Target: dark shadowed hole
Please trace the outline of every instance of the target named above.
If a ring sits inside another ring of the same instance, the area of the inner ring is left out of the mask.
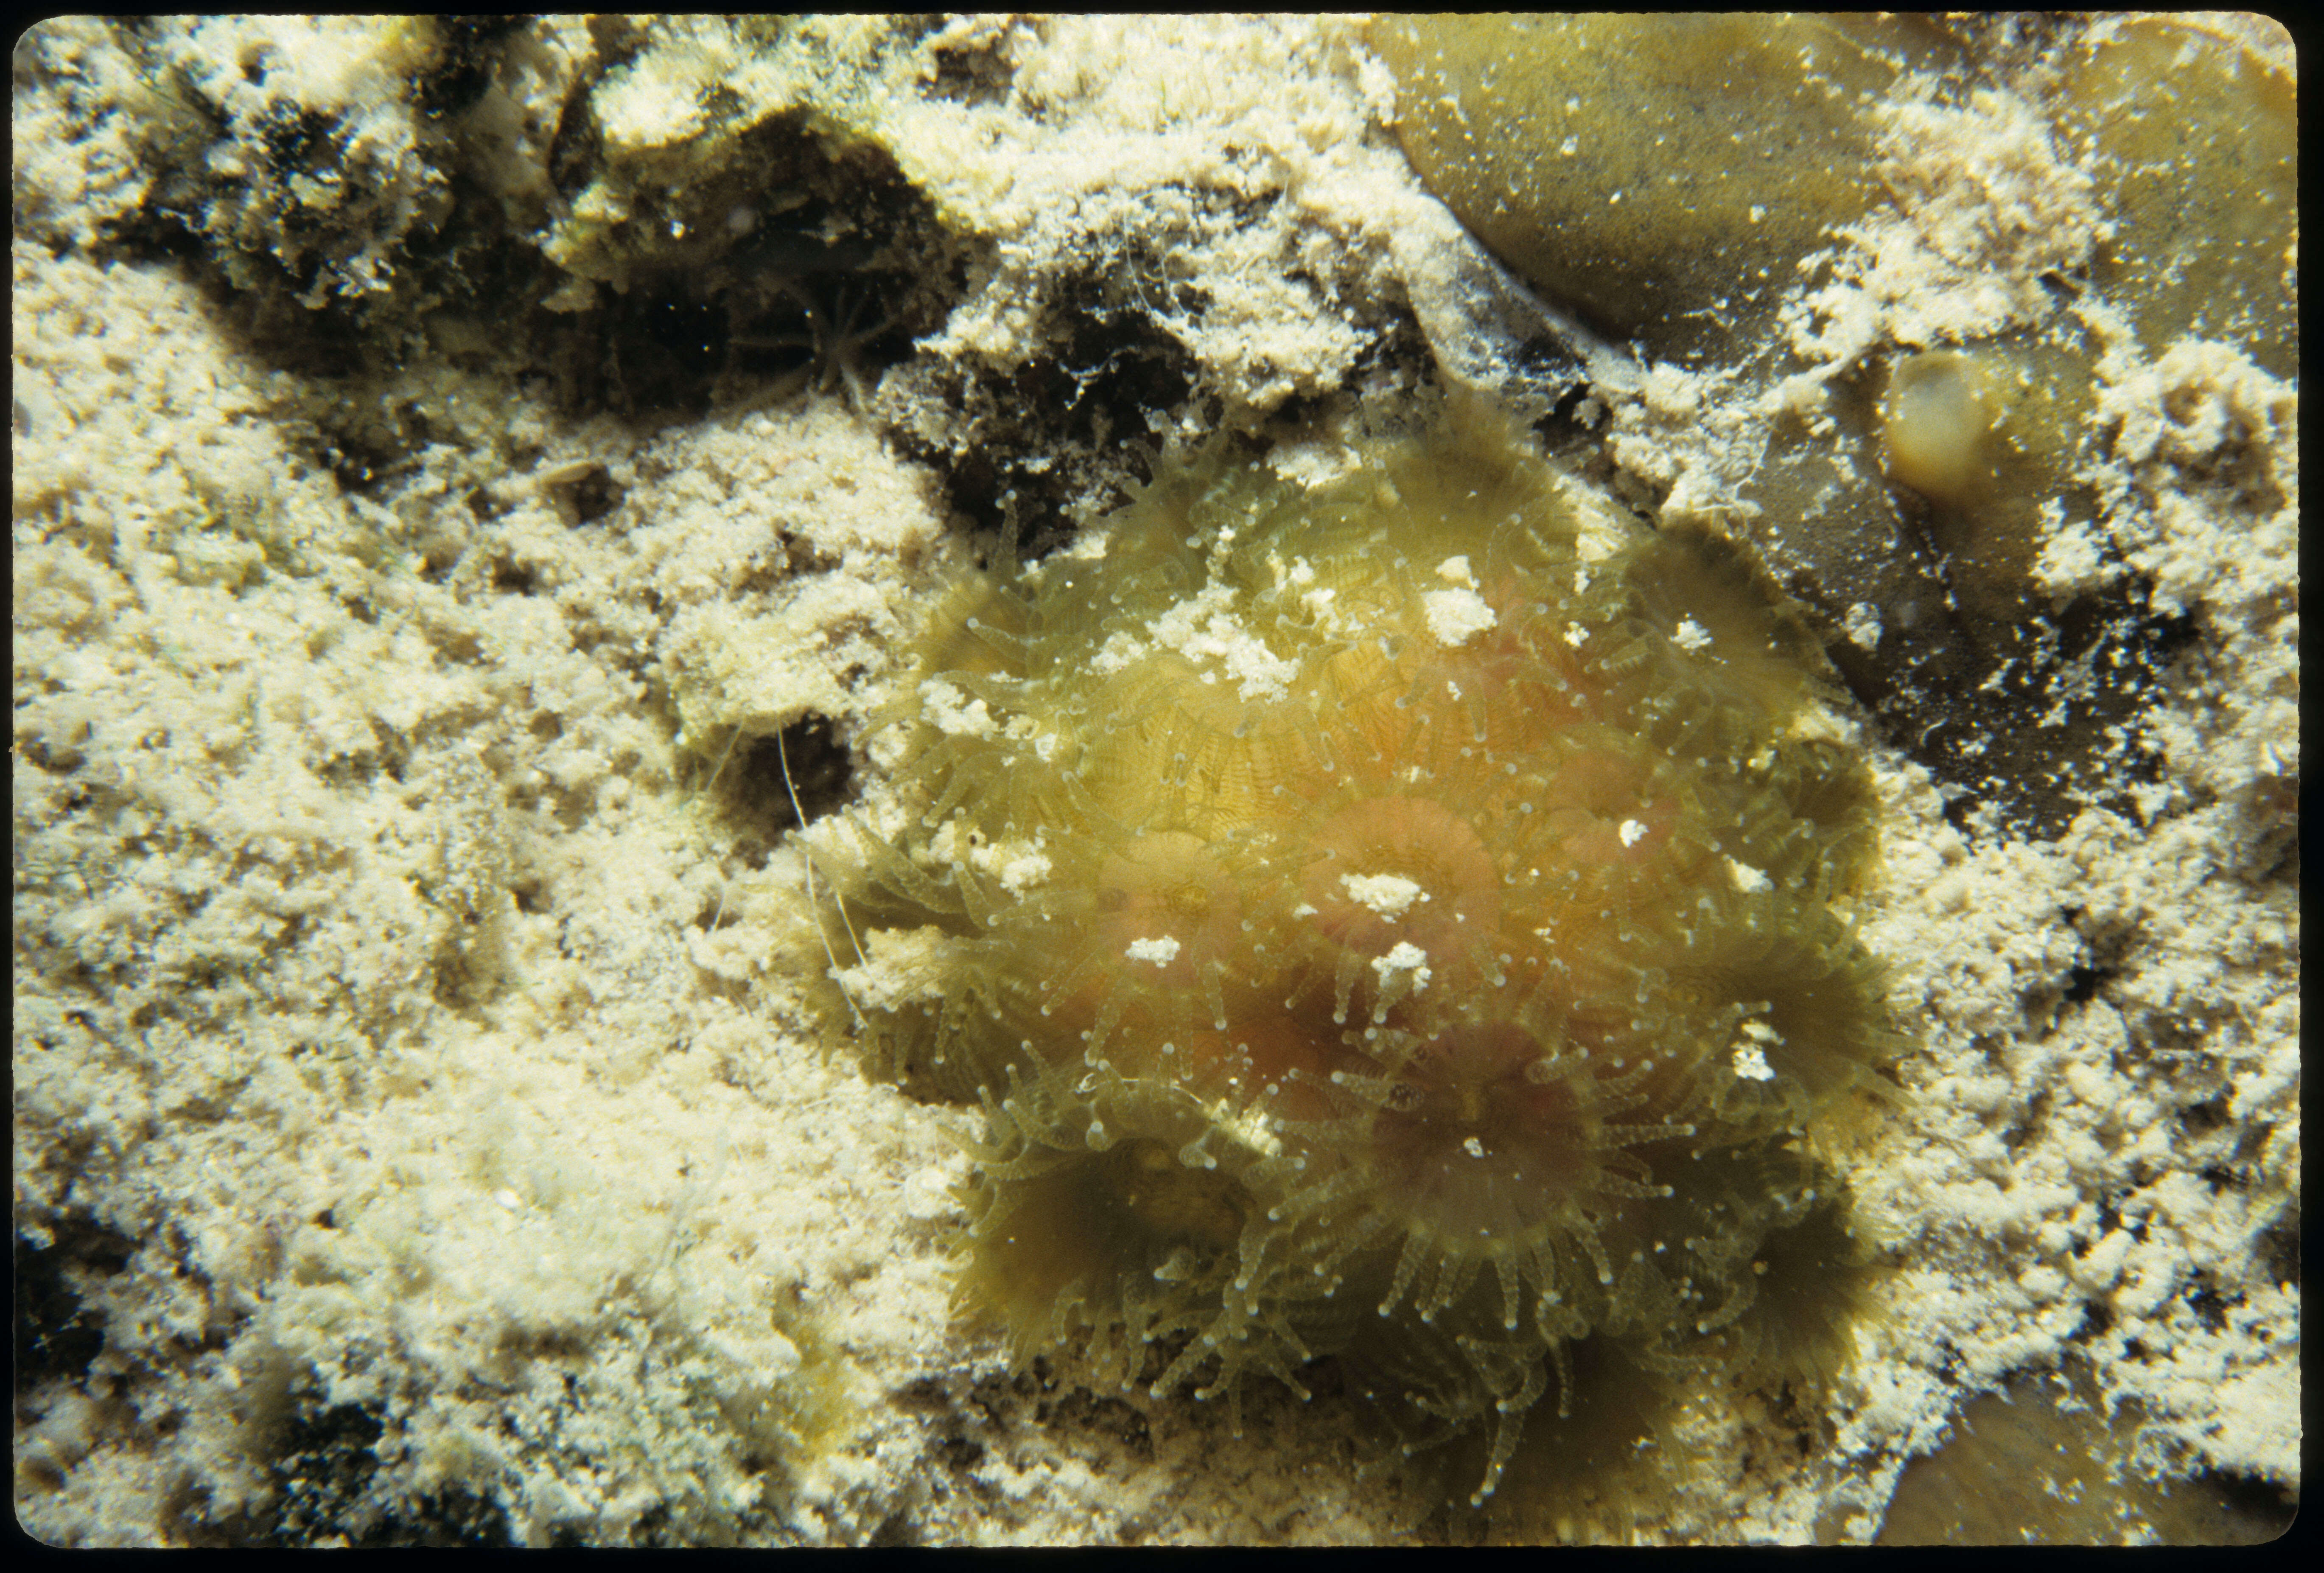
[[[733,839],[733,850],[747,860],[760,865],[786,833],[816,821],[849,800],[853,790],[853,761],[830,718],[810,712],[776,736],[740,738],[723,759],[714,756],[702,762],[710,799]]]
[[[1117,268],[1078,276],[1062,284],[1056,310],[1071,327],[1052,354],[1028,362],[991,384],[973,402],[965,388],[950,393],[961,404],[989,403],[1001,412],[981,421],[976,443],[958,452],[916,447],[908,433],[900,439],[908,454],[935,465],[946,476],[948,501],[973,529],[1012,545],[1014,557],[1028,562],[1040,560],[1074,537],[1067,504],[1101,478],[1080,456],[1103,451],[1128,461],[1133,480],[1148,478],[1141,444],[1152,412],[1181,410],[1195,388],[1194,358],[1174,332],[1152,320],[1143,307],[1124,303],[1122,276],[1139,272],[1133,258]],[[1117,476],[1106,487],[1110,505],[1126,500]],[[1012,551],[995,548],[1001,560]]]
[[[771,782],[780,819],[786,828],[814,822],[844,803],[853,792],[853,763],[828,717],[809,714],[783,731],[779,744],[770,737],[753,740],[744,764],[744,790],[762,798]]]
[[[2111,969],[2077,966],[2070,968],[2062,998],[2066,1004],[2082,1004],[2095,998],[2102,983],[2113,974]]]
[[[676,281],[616,297],[605,318],[604,349],[613,406],[631,412],[700,411],[707,406],[709,384],[724,359],[730,328],[725,309]]]
[[[604,518],[619,507],[625,496],[625,489],[601,467],[589,470],[564,489],[574,509],[577,523],[584,524],[593,523]]]
[[[2228,1116],[2228,1106],[2227,1095],[2223,1093],[2209,1099],[2188,1106],[2181,1110],[2181,1118],[2186,1129],[2191,1133],[2201,1134],[2218,1129],[2227,1124]]]
[[[52,1244],[36,1248],[19,1235],[14,1245],[15,1390],[20,1396],[45,1379],[83,1377],[105,1345],[103,1317],[85,1306],[78,1284],[89,1276],[108,1277],[125,1268],[134,1248],[129,1238],[97,1225],[58,1226]]]
[[[376,1450],[385,1429],[378,1414],[362,1405],[342,1404],[302,1413],[289,1423],[270,1468],[279,1485],[272,1521],[254,1525],[235,1538],[245,1543],[275,1548],[343,1542],[359,1547],[506,1547],[512,1541],[505,1508],[457,1481],[424,1494],[406,1497],[383,1480]]]

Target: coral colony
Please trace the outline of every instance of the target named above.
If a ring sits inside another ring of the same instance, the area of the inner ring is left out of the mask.
[[[1491,412],[1457,401],[1414,430],[1369,438],[1341,477],[1314,487],[1218,449],[1159,477],[1080,551],[965,587],[934,627],[899,710],[919,811],[891,840],[859,827],[841,916],[881,964],[838,975],[863,1002],[877,1069],[984,1108],[961,1297],[1004,1325],[1020,1357],[1087,1342],[1159,1394],[1193,1381],[1207,1395],[1332,1354],[1418,1439],[1479,1430],[1491,1439],[1475,1495],[1489,1494],[1532,1411],[1572,1415],[1575,1354],[1656,1377],[1753,1373],[1818,1343],[1846,1296],[1783,1291],[1811,1328],[1765,1327],[1761,1282],[1783,1235],[1830,1213],[1813,1140],[1827,1112],[1873,1088],[1886,1048],[1875,968],[1831,906],[1870,847],[1868,779],[1827,728],[1804,644],[1730,563],[1624,521]],[[1857,1255],[1822,1235],[1808,1252],[1842,1286]]]

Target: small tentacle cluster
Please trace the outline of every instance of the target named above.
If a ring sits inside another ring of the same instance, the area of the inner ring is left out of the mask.
[[[1729,1372],[1817,1340],[1752,1316],[1762,1301],[1814,1319],[1815,1285],[1764,1285],[1771,1260],[1824,1273],[1847,1253],[1780,1238],[1831,1213],[1834,1187],[1812,1156],[1818,1124],[1855,1090],[1879,1092],[1889,1045],[1876,969],[1835,909],[1872,846],[1868,777],[1821,711],[1812,652],[1733,561],[1642,531],[1489,412],[1450,404],[1416,430],[1367,438],[1321,483],[1219,451],[1166,473],[1077,548],[1035,566],[965,584],[935,623],[893,722],[908,810],[900,832],[860,822],[825,838],[844,871],[839,913],[873,958],[835,974],[861,1004],[874,1070],[983,1111],[960,1282],[964,1304],[999,1319],[1020,1356],[1087,1344],[1130,1382],[1231,1393],[1253,1371],[1297,1383],[1304,1362],[1333,1354],[1435,1431],[1489,1433],[1482,1500],[1545,1393],[1568,1406],[1573,1347],[1608,1339],[1628,1369]]]

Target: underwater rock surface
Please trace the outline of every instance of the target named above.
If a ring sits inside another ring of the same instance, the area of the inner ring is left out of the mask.
[[[15,1508],[55,1544],[767,1544],[1872,1541],[1906,1476],[1970,1481],[2089,1445],[2091,1514],[2017,1495],[1997,1533],[2199,1539],[2223,1521],[2141,1505],[2185,1485],[2279,1522],[2300,1482],[2299,429],[2290,42],[2236,15],[1771,23],[1740,52],[1840,220],[1764,214],[1748,277],[1597,250],[1629,290],[1709,287],[1738,310],[1628,323],[1513,273],[1420,181],[1388,18],[58,17],[19,42],[13,86],[14,1152],[20,1295]],[[1687,130],[1684,50],[1600,73],[1545,163],[1681,176],[1711,208],[1771,169]],[[1146,533],[1210,495],[1319,540],[1316,503],[1378,547],[1286,588],[1237,543]],[[1828,962],[1859,1034],[1771,1025],[1726,976],[1669,966],[1766,941],[1754,967],[1795,983]],[[2065,1372],[2078,1393],[2031,1451],[1958,1444]],[[1460,546],[1405,539],[1364,468],[1414,467]],[[1077,826],[1071,846],[922,826],[939,777],[990,827]],[[1527,528],[1482,532],[1446,463],[1507,485]],[[1328,589],[1399,635],[1367,654],[1304,597]],[[1542,794],[1486,813],[1477,734]],[[1010,714],[1073,723],[1074,762],[981,726]],[[1563,680],[1554,736],[1484,703]],[[1577,231],[1637,209],[1545,181]],[[1458,791],[1458,813],[1378,763],[1401,749]],[[1126,1063],[1131,1041],[1174,1045],[1167,1077]],[[992,979],[947,1027],[943,983]],[[1065,782],[1093,760],[1109,825]],[[1671,900],[1710,895],[1692,947]],[[1625,1037],[1680,1045],[1645,1072]],[[1665,145],[1620,164],[1626,123]],[[1481,397],[1499,423],[1429,413]]]
[[[2037,584],[2033,569],[2046,532],[2089,519],[2090,417],[2109,344],[2133,333],[2154,350],[2181,333],[2236,342],[2279,376],[2297,357],[2294,112],[2289,71],[2228,24],[2156,17],[2100,22],[2043,69],[2057,108],[2000,160],[1950,145],[1952,119],[1992,100],[1996,64],[2024,45],[2003,24],[1891,17],[1383,17],[1370,34],[1399,80],[1399,136],[1423,178],[1493,251],[1545,294],[1653,362],[1724,365],[1722,399],[1764,404],[1772,418],[1733,477],[1725,521],[1808,606],[1860,699],[1934,771],[2038,830],[2062,828],[2070,797],[2139,762],[2119,741],[2135,689],[2160,671],[2173,634],[2162,619],[2107,615]],[[1815,326],[1800,304],[1800,282],[1849,273],[1849,236],[1877,236],[1897,219],[1950,263],[2014,248],[2035,264],[2043,289],[1932,338],[1904,320],[1881,343],[1860,309]],[[2103,181],[2050,212],[2026,198],[2024,167],[2066,153]],[[2059,672],[2075,673],[2077,719],[2056,720]],[[1997,211],[1963,219],[1973,184],[2001,199]],[[1941,365],[1960,368],[1948,395],[1931,376]]]

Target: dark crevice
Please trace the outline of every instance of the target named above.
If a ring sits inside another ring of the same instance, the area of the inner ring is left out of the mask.
[[[2087,1003],[2096,997],[2102,984],[2115,974],[2111,968],[2075,966],[2069,968],[2061,999],[2069,1005]]]
[[[234,1537],[236,1543],[260,1547],[300,1547],[343,1541],[355,1547],[503,1548],[512,1542],[506,1509],[461,1485],[451,1485],[420,1496],[381,1500],[383,1468],[376,1450],[385,1430],[378,1415],[362,1405],[343,1404],[300,1415],[290,1423],[269,1468],[279,1488],[271,1520]]]
[[[761,866],[787,833],[819,819],[851,800],[855,788],[853,758],[830,718],[809,712],[776,735],[737,737],[724,754],[697,761],[714,810],[730,838],[730,851],[752,866]]]
[[[38,1384],[53,1379],[81,1380],[105,1346],[105,1318],[85,1303],[81,1288],[89,1279],[113,1277],[125,1269],[134,1252],[134,1243],[124,1234],[89,1220],[67,1218],[53,1224],[51,1244],[38,1247],[18,1234],[14,1244],[15,1392],[20,1398]]]

